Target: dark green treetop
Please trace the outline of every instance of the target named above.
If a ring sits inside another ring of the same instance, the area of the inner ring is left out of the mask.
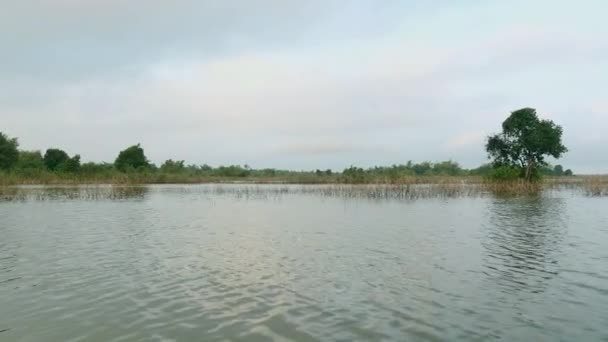
[[[4,169],[6,170],[11,168],[17,163],[19,155],[18,148],[18,142],[16,138],[10,138],[4,133],[0,132],[0,169]]]
[[[70,158],[68,154],[64,150],[53,148],[49,148],[46,152],[44,156],[44,163],[49,170],[54,171],[58,170],[62,164],[66,163]]]
[[[150,164],[144,153],[144,149],[139,144],[128,147],[126,150],[121,151],[116,159],[114,164],[117,169],[124,172],[130,169],[137,169],[146,168],[150,166]]]

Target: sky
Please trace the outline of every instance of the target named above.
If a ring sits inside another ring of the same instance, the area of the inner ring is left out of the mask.
[[[0,0],[0,131],[18,138],[22,149],[43,151],[52,146],[82,156],[83,161],[113,161],[120,150],[140,142],[150,160],[158,164],[169,158],[195,164],[247,164],[255,168],[269,167],[302,170],[397,164],[409,161],[453,160],[468,168],[487,162],[483,139],[501,129],[501,123],[512,111],[524,107],[536,108],[541,118],[553,120],[564,128],[564,143],[570,150],[559,163],[580,173],[608,172],[608,26],[606,1],[516,0],[512,1],[306,0],[146,0]]]

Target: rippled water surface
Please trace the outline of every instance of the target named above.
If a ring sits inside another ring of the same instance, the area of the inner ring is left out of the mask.
[[[520,197],[474,196],[407,199],[354,196],[321,191],[297,191],[290,187],[229,185],[221,186],[155,186],[143,188],[19,188],[0,194],[0,341],[10,341],[376,341],[432,340],[608,341],[608,198],[585,197],[570,191],[554,191],[537,196]]]

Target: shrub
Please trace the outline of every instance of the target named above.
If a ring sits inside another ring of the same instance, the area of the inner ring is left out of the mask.
[[[136,170],[150,167],[150,164],[144,153],[143,147],[142,149],[139,143],[130,147],[120,152],[115,162],[115,167],[120,171],[125,172],[129,170]]]
[[[12,168],[17,162],[19,157],[18,146],[18,142],[16,138],[10,138],[6,135],[0,131],[0,169],[8,170]]]
[[[59,149],[51,148],[46,151],[44,158],[44,163],[50,171],[55,171],[60,169],[61,165],[68,161],[70,159],[68,154],[64,151]]]
[[[515,181],[520,178],[522,174],[522,170],[514,167],[508,166],[500,166],[491,170],[487,175],[487,179],[494,181]]]

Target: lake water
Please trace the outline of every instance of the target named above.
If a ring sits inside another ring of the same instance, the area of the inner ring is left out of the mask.
[[[408,199],[376,198],[310,190],[315,188],[298,186],[199,185],[195,186],[155,186],[140,188],[23,188],[8,190],[0,198],[0,341],[363,341],[447,340],[478,341],[501,339],[508,341],[608,341],[608,198],[592,198],[565,189],[527,197],[499,197],[492,195]]]

